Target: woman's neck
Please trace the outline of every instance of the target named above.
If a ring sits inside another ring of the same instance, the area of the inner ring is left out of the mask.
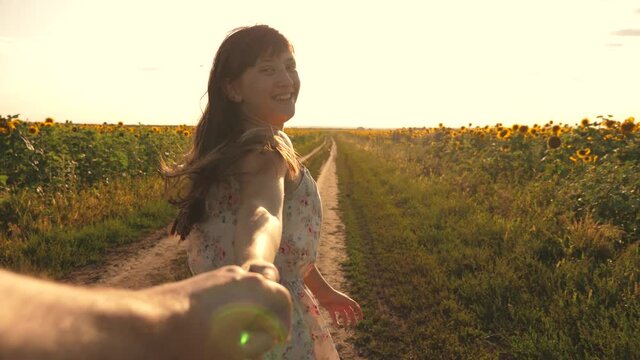
[[[263,121],[255,117],[248,114],[243,114],[242,117],[243,127],[244,131],[255,128],[265,128],[273,130],[283,130],[283,125],[279,126],[274,125]]]

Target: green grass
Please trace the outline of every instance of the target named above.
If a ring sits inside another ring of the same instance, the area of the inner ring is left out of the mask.
[[[495,181],[481,169],[486,163],[461,150],[457,156],[470,158],[469,162],[450,163],[427,176],[423,170],[442,160],[442,154],[403,143],[377,143],[346,135],[336,136],[339,148],[340,207],[347,231],[348,267],[347,275],[353,287],[351,294],[363,307],[365,320],[358,327],[357,345],[368,352],[368,359],[479,359],[507,358],[536,359],[593,358],[640,358],[640,285],[640,250],[637,241],[618,242],[624,237],[621,228],[588,216],[577,216],[568,191],[557,192],[557,183],[531,177],[507,182]]]
[[[24,273],[30,273],[45,277],[61,278],[74,268],[84,265],[100,261],[108,248],[132,242],[141,238],[145,234],[163,227],[175,216],[176,212],[166,201],[157,200],[145,203],[138,210],[76,229],[70,228],[58,228],[46,233],[39,233],[29,237],[25,243],[18,246],[13,252],[22,255],[12,259],[14,267]]]

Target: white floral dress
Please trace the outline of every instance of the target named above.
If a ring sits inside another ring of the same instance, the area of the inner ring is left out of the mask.
[[[301,166],[303,173],[302,179],[295,189],[285,189],[283,213],[283,229],[279,251],[275,258],[274,265],[278,268],[281,278],[280,283],[289,290],[293,301],[293,306],[291,336],[288,342],[278,345],[262,357],[266,360],[286,359],[295,360],[315,359],[320,360],[333,360],[340,359],[327,326],[321,316],[317,299],[304,283],[303,275],[308,266],[315,262],[320,236],[320,231],[323,217],[321,200],[316,183],[306,167]],[[236,216],[239,203],[239,186],[237,181],[232,180],[229,185],[220,185],[210,191],[207,201],[207,210],[209,215],[206,220],[195,225],[187,238],[188,243],[187,248],[189,266],[193,275],[233,264],[234,254],[234,233],[237,220]]]

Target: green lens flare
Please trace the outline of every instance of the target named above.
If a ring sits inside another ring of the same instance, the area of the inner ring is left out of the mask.
[[[239,346],[246,347],[250,339],[250,331],[261,330],[267,332],[277,339],[285,339],[287,334],[285,325],[280,320],[277,315],[265,307],[255,304],[244,302],[237,302],[220,308],[212,314],[209,325],[210,327],[210,336],[216,339],[221,339],[228,338],[229,330],[234,328],[234,324],[242,323],[248,326],[240,331]]]
[[[247,343],[249,339],[249,333],[245,331],[244,330],[241,334],[240,340],[240,344],[241,346],[245,346]]]

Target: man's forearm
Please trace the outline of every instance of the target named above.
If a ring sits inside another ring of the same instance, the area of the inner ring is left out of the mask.
[[[144,295],[124,290],[93,290],[76,288],[42,281],[6,272],[0,270],[0,347],[0,359],[33,359],[37,358],[56,359],[142,359],[154,352],[155,358],[170,358],[166,351],[155,353],[159,346],[166,348],[170,335],[167,330],[169,312],[163,305],[140,296]]]

